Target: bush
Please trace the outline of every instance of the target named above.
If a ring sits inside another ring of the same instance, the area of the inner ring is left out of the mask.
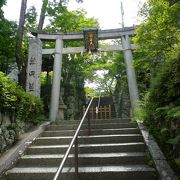
[[[35,124],[37,124],[37,120],[40,115],[43,114],[43,104],[41,100],[37,98],[32,95],[25,92],[24,91],[17,83],[13,81],[4,74],[5,73],[0,72],[0,112],[3,114],[8,114],[11,118],[12,123],[17,120],[19,121],[28,122]]]
[[[179,124],[180,116],[180,63],[179,58],[177,58],[163,64],[161,69],[156,75],[154,79],[152,79],[151,86],[148,92],[145,97],[144,104],[145,117],[144,120],[145,124],[149,127],[149,129],[156,139],[167,158],[170,162],[174,169],[178,171],[177,162],[176,164],[175,159],[179,157],[180,138],[179,134],[180,130]]]

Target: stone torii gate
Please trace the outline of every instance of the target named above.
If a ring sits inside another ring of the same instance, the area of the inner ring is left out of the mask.
[[[63,48],[63,42],[65,41],[80,40],[84,40],[83,32],[63,33],[41,33],[33,32],[31,33],[37,37],[35,39],[31,39],[29,45],[28,65],[27,72],[27,78],[26,91],[40,98],[40,83],[42,60],[42,54],[54,54],[53,80],[52,87],[51,96],[50,113],[50,117],[51,121],[55,121],[57,117],[59,104],[60,92],[60,84],[62,64],[62,54],[70,54],[86,52],[86,49],[83,47],[71,47]],[[133,67],[133,61],[132,50],[137,48],[137,46],[130,43],[129,37],[135,34],[135,27],[129,27],[127,28],[116,29],[104,30],[98,30],[98,40],[112,39],[116,39],[121,38],[122,44],[116,45],[104,46],[100,46],[99,49],[101,52],[110,51],[123,51],[127,74],[130,98],[132,108],[134,109],[138,106],[136,102],[139,98],[137,84],[136,80],[135,71]],[[55,49],[42,49],[42,41],[55,41]]]

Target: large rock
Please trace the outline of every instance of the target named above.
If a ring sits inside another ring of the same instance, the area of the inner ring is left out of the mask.
[[[7,127],[4,131],[4,138],[8,147],[12,145],[15,141],[15,132],[12,130],[8,130]]]
[[[0,130],[0,151],[1,153],[13,145],[17,139],[17,134],[14,129],[12,129],[9,127],[8,127],[1,125]]]

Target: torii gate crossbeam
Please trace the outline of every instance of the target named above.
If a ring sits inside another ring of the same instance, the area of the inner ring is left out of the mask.
[[[32,34],[43,41],[54,41],[58,38],[63,40],[64,41],[71,41],[75,40],[76,41],[80,40],[84,40],[83,32],[71,32],[63,33],[65,32],[55,33],[47,33],[43,32],[40,33],[36,32],[32,32]],[[130,35],[130,36],[135,34],[135,27],[128,27],[124,28],[114,29],[102,30],[98,30],[98,38],[99,40],[112,39],[116,39],[120,38],[125,35]]]

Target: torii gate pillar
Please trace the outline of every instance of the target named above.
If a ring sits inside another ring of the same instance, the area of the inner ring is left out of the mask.
[[[128,83],[129,91],[130,96],[131,106],[133,110],[136,108],[138,108],[138,106],[137,102],[139,99],[138,89],[137,84],[135,72],[133,65],[133,57],[131,49],[131,45],[130,43],[129,36],[127,35],[123,35],[122,38],[122,44],[124,51],[123,50],[126,67],[126,70],[128,79]]]
[[[59,105],[60,93],[60,86],[61,78],[62,60],[63,42],[63,40],[59,38],[57,38],[56,41],[55,54],[53,70],[53,79],[51,95],[50,113],[50,120],[53,122],[55,122],[57,117]]]

